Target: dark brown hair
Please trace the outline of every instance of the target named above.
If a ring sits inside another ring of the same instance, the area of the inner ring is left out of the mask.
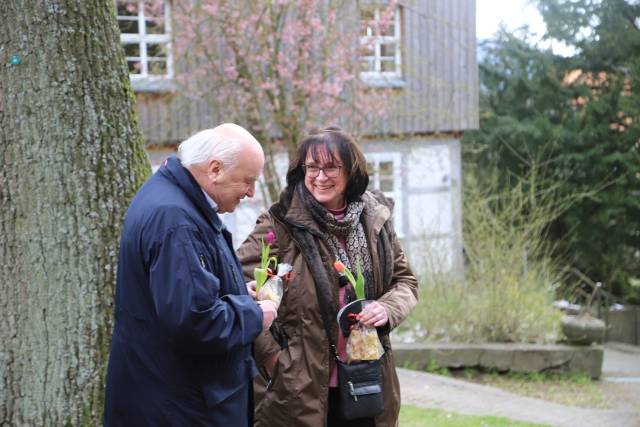
[[[299,182],[304,181],[305,174],[303,166],[309,151],[314,161],[320,156],[319,151],[325,147],[328,153],[332,157],[334,162],[343,164],[341,173],[346,174],[347,182],[345,193],[345,198],[348,203],[354,201],[366,191],[369,182],[369,178],[366,168],[366,161],[364,155],[352,136],[337,127],[329,127],[324,129],[313,131],[301,142],[293,158],[290,162],[286,178],[288,188],[293,189]],[[335,158],[336,153],[339,159]]]

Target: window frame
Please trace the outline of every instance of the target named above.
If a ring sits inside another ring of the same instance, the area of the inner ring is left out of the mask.
[[[164,32],[161,34],[147,34],[147,17],[145,17],[144,0],[130,1],[137,4],[138,13],[137,17],[138,33],[120,33],[120,42],[124,50],[124,45],[130,44],[139,46],[139,56],[125,56],[127,64],[131,61],[139,61],[141,65],[140,74],[129,73],[129,77],[136,91],[148,91],[169,90],[173,88],[172,83],[174,76],[172,40],[171,4],[170,0],[163,0]],[[166,50],[166,74],[149,74],[149,64],[154,61],[148,55],[148,44],[155,44],[162,45]],[[134,21],[134,19],[122,19],[125,18],[133,18],[133,16],[127,16],[117,15],[117,3],[116,6],[116,16],[118,23],[123,20]]]
[[[374,71],[360,71],[360,79],[369,86],[386,87],[401,87],[405,86],[402,70],[402,11],[400,6],[394,7],[393,25],[394,31],[393,35],[378,35],[381,10],[381,6],[371,9],[375,15],[370,25],[366,26],[368,34],[360,36],[360,46],[364,47],[373,46],[373,56],[369,55],[360,55],[358,59],[360,63],[373,60],[374,66]],[[389,45],[390,43],[395,45],[394,59],[395,71],[382,71],[382,67],[383,59],[388,57],[383,57],[381,51],[383,45]],[[366,23],[360,20],[360,26]],[[376,33],[377,34],[370,33],[369,29]]]
[[[384,195],[393,199],[394,203],[393,215],[394,221],[394,226],[396,233],[400,238],[404,238],[404,209],[402,185],[402,154],[397,152],[377,152],[373,153],[365,153],[366,162],[370,180],[369,185],[370,187],[381,191]],[[380,190],[380,164],[387,162],[392,164],[393,189],[390,191],[384,191]],[[368,165],[374,163],[373,171],[370,171]]]

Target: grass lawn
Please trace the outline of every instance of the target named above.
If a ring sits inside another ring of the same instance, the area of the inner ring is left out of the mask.
[[[564,375],[548,373],[513,373],[499,374],[495,372],[483,373],[476,370],[469,369],[460,371],[451,371],[452,377],[499,388],[512,393],[540,399],[566,405],[588,408],[608,408],[612,406],[611,400],[604,391],[601,383],[592,380],[586,375]]]
[[[409,405],[402,405],[400,413],[399,424],[400,427],[490,427],[522,427],[543,426],[540,424],[534,424],[522,422],[500,417],[484,416],[468,416],[442,410],[421,408]]]

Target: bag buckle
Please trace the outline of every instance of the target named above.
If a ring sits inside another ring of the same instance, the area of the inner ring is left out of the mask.
[[[356,393],[355,395],[355,391],[353,383],[350,381],[348,381],[349,390],[355,402],[356,401],[358,400]]]

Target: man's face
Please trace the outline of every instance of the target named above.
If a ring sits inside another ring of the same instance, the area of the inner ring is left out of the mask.
[[[263,155],[253,150],[242,150],[235,165],[223,165],[223,172],[209,188],[209,194],[217,204],[219,213],[233,212],[241,200],[246,196],[253,197],[255,193],[255,184],[259,176],[262,172],[264,161]]]

